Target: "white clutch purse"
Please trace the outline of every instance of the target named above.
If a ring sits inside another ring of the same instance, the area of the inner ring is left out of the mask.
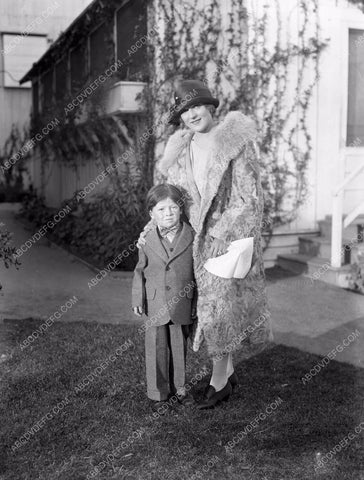
[[[251,267],[253,253],[254,237],[249,237],[239,240],[233,241],[228,248],[227,253],[217,257],[208,259],[204,265],[204,268],[209,272],[217,276],[224,278],[236,278],[243,279],[248,273]]]

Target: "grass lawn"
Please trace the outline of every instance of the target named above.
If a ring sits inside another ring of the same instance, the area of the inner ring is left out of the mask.
[[[194,479],[219,480],[224,479],[281,480],[310,479],[327,480],[364,479],[362,450],[364,430],[338,452],[323,468],[314,469],[320,454],[324,456],[363,420],[363,372],[353,366],[332,361],[304,386],[301,379],[321,358],[292,348],[277,345],[244,363],[239,364],[236,369],[241,383],[229,401],[215,410],[200,412],[171,407],[164,416],[153,418],[145,392],[143,339],[132,326],[76,323],[55,323],[28,347],[21,351],[19,344],[39,326],[39,322],[28,320],[0,324],[1,348],[8,355],[1,357],[1,401],[0,480],[78,480],[89,478],[104,479],[181,480]],[[192,378],[205,366],[210,370],[210,363],[203,352],[197,355],[189,351],[188,378]],[[245,432],[229,451],[224,446],[278,398],[282,403]],[[200,396],[209,379],[208,374],[192,388],[196,398]],[[124,343],[123,352],[107,364],[103,362]],[[17,448],[13,448],[22,436],[25,441]],[[88,384],[82,382],[88,374],[90,379]],[[133,345],[124,344],[131,339]]]

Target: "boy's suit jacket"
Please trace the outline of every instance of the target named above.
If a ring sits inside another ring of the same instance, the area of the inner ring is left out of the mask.
[[[152,322],[152,326],[161,326],[171,321],[176,324],[186,325],[192,323],[191,316],[192,303],[196,301],[196,290],[193,271],[192,248],[194,236],[193,230],[188,224],[183,222],[183,226],[169,259],[155,227],[145,235],[146,243],[139,250],[139,260],[134,272],[132,292],[132,306],[143,306],[145,313]]]

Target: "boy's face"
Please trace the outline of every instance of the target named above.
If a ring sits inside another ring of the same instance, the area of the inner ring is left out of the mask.
[[[159,201],[153,208],[150,212],[151,217],[158,226],[167,228],[172,227],[178,224],[180,220],[180,208],[171,198],[166,198],[166,199]]]

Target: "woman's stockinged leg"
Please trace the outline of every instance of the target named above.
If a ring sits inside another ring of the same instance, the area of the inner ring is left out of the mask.
[[[228,400],[231,394],[233,389],[228,376],[228,365],[229,361],[232,363],[231,356],[229,360],[229,355],[225,355],[218,360],[214,359],[213,362],[213,370],[209,388],[205,393],[205,397],[203,401],[198,405],[197,409],[203,409],[214,408],[219,402]]]
[[[214,387],[217,392],[221,390],[226,386],[228,379],[228,371],[229,355],[224,355],[221,359],[217,360],[213,360],[213,367],[212,376],[210,381],[210,385]]]
[[[234,372],[234,368],[233,364],[232,353],[230,353],[228,354],[227,371],[227,377],[229,378]]]

